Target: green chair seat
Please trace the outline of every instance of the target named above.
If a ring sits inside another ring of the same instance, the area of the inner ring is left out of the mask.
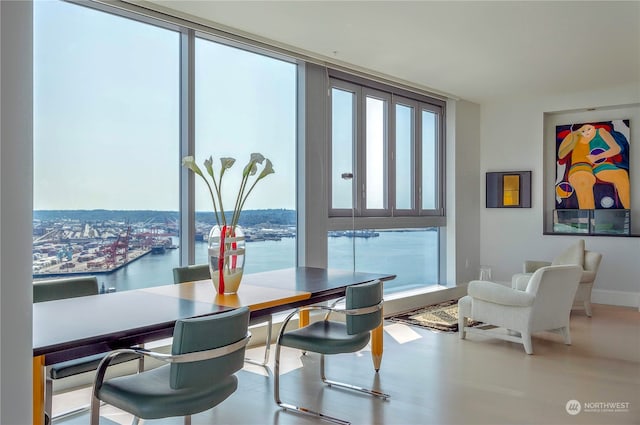
[[[290,331],[284,334],[280,340],[281,345],[302,350],[307,351],[325,354],[336,354],[354,352],[364,348],[368,343],[370,339],[370,333],[366,332],[353,335],[348,335],[346,324],[340,322],[326,321],[319,321],[302,328]]]
[[[186,416],[204,411],[220,403],[230,396],[237,388],[237,379],[234,374],[213,382],[209,385],[192,388],[173,389],[170,385],[170,365],[165,365],[138,375],[131,375],[115,378],[105,381],[99,391],[99,398],[106,403],[128,412],[139,418],[146,419],[155,419],[174,416]]]

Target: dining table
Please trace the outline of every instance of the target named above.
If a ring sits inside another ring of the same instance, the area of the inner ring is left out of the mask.
[[[33,424],[44,424],[44,393],[45,367],[52,364],[171,337],[176,320],[216,314],[244,306],[249,307],[252,318],[270,315],[302,306],[314,304],[339,298],[345,295],[347,287],[376,280],[387,281],[396,278],[393,274],[361,272],[313,267],[296,267],[285,269],[243,275],[239,290],[234,294],[217,294],[210,279],[75,298],[64,299],[33,304]],[[382,325],[371,333],[372,362],[376,371],[380,368],[383,350]],[[309,323],[308,311],[300,316],[300,327]]]

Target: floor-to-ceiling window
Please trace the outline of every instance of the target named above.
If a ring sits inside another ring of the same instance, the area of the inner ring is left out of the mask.
[[[121,290],[166,283],[178,256],[146,255],[155,246],[164,243],[176,234],[175,222],[179,196],[176,167],[179,138],[179,32],[69,3],[54,1],[34,2],[34,278],[85,272],[97,275],[101,285]]]
[[[105,289],[124,290],[172,283],[171,269],[180,264],[179,227],[181,156],[191,152],[201,164],[205,157],[236,157],[238,164],[225,182],[231,197],[237,184],[235,178],[252,152],[261,152],[273,162],[276,172],[258,186],[245,205],[240,222],[254,237],[247,249],[247,272],[295,266],[296,63],[237,45],[231,46],[203,33],[196,33],[179,26],[99,5],[52,2],[34,2],[34,224],[33,265],[34,279],[79,274],[94,274]],[[206,250],[204,239],[213,221],[210,199],[201,182],[195,181],[195,217],[196,237],[188,242],[195,245],[195,262],[205,262]],[[194,75],[193,90],[185,89],[185,63],[190,63],[187,74]],[[184,134],[194,135],[193,151],[185,152]],[[195,105],[192,109],[185,108],[184,95],[195,98],[185,103]],[[185,49],[185,37],[189,37],[193,50]],[[185,122],[194,127],[184,131]]]
[[[257,185],[245,204],[240,220],[248,242],[245,272],[249,273],[295,266],[295,241],[296,127],[296,88],[297,64],[219,43],[214,38],[201,35],[195,41],[195,157],[202,159],[212,156],[216,168],[220,157],[233,157],[237,162],[224,177],[223,196],[226,210],[231,210],[240,184],[241,172],[253,152],[260,153],[272,161],[275,172]],[[196,181],[197,235],[206,234],[215,222],[212,213],[211,199],[206,186]],[[196,241],[196,263],[207,263],[204,242]]]

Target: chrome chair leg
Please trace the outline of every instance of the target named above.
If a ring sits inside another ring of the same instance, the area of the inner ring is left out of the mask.
[[[52,403],[53,385],[52,380],[48,375],[45,380],[45,404],[44,408],[45,412],[51,420],[53,419],[52,410]]]
[[[320,371],[322,382],[330,386],[334,386],[342,388],[349,389],[357,391],[377,397],[386,400],[390,398],[390,395],[373,389],[368,389],[350,384],[335,381],[327,379],[325,375],[325,356],[321,353],[320,366]]]
[[[283,409],[309,416],[316,417],[329,422],[341,425],[350,425],[350,422],[341,419],[326,415],[325,414],[284,402],[280,399],[279,386],[279,380],[280,376],[279,372],[280,364],[280,356],[281,346],[276,343],[275,356],[274,379],[274,399],[277,405]]]
[[[270,315],[269,317],[266,341],[265,350],[265,354],[263,364],[267,365],[269,359],[272,335],[272,316]]]
[[[263,361],[261,363],[260,361],[248,358],[245,358],[245,362],[256,365],[264,367],[268,366],[268,362],[270,355],[270,350],[272,335],[272,316],[270,315],[267,322],[267,334],[265,344],[265,352]]]
[[[279,344],[276,344],[275,356],[274,375],[274,401],[280,406],[281,402],[279,391],[279,379],[280,357],[280,352],[281,348]]]
[[[90,421],[90,425],[99,425],[100,409],[100,402],[92,393],[91,404]]]

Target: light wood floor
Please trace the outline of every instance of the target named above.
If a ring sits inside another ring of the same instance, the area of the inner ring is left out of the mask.
[[[640,312],[635,308],[594,305],[592,318],[587,318],[583,312],[573,312],[571,320],[572,346],[563,345],[560,335],[542,333],[535,336],[533,342],[534,355],[526,355],[521,345],[471,334],[466,341],[460,340],[458,334],[438,333],[388,322],[385,327],[385,354],[379,375],[374,373],[369,352],[327,357],[327,373],[329,377],[359,385],[380,388],[392,396],[387,402],[349,391],[324,387],[319,380],[319,356],[312,354],[302,357],[298,351],[287,351],[284,358],[285,372],[281,380],[281,396],[286,401],[322,411],[359,424],[640,424]],[[193,424],[298,424],[327,423],[279,410],[273,401],[273,379],[261,368],[248,365],[239,375],[239,390],[214,409],[193,416]],[[88,390],[54,396],[54,407],[63,410],[78,402],[78,397],[88,399]],[[103,406],[104,423],[129,423],[131,417]],[[56,422],[61,425],[87,424],[87,414]],[[582,411],[574,416],[567,413],[566,406],[571,399],[581,402]],[[140,422],[147,424],[182,424],[182,418]],[[617,403],[618,411],[613,411],[605,403]],[[260,349],[256,349],[255,357],[260,358]]]

